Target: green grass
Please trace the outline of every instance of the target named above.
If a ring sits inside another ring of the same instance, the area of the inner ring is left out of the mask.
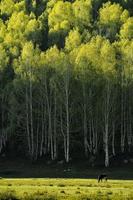
[[[28,200],[79,200],[108,200],[112,199],[117,200],[132,200],[133,198],[133,181],[121,180],[108,180],[107,184],[106,182],[105,182],[98,184],[96,179],[51,179],[45,178],[47,179],[40,179],[34,178],[32,179],[0,179],[0,199],[3,200],[13,200],[17,199]]]

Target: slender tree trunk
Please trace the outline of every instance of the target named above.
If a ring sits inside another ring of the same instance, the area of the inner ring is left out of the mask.
[[[92,130],[93,142],[92,153],[95,155],[97,151],[97,132],[95,127],[94,126],[94,119],[92,119]],[[96,124],[95,125],[96,127]]]
[[[57,129],[56,131],[57,127],[57,123],[56,125],[57,122],[57,118],[56,120],[57,116],[56,117],[57,113],[57,104],[56,100],[57,102],[56,97],[56,90],[54,93],[54,142],[53,140],[54,144],[54,159],[58,158],[57,157]]]
[[[46,100],[47,104],[48,118],[48,153],[50,150],[51,155],[51,159],[54,160],[53,146],[53,142],[52,127],[52,120],[51,105],[51,97],[52,99],[51,94],[52,96],[51,92],[51,88],[50,91],[50,95],[48,92],[48,86],[46,78],[46,73],[45,76],[45,86]]]
[[[121,152],[124,153],[125,147],[125,143],[126,129],[126,109],[125,111],[126,107],[125,109],[126,98],[125,93],[124,83],[125,79],[124,72],[123,70],[121,77],[122,75],[121,88]]]
[[[48,151],[48,135],[47,126],[45,124],[45,129],[44,133],[45,131],[44,140],[44,146],[43,150],[44,156]]]
[[[38,152],[39,148],[39,117],[37,121],[38,121],[36,132],[36,147],[35,151],[36,149],[34,159],[36,161],[37,160],[39,151]]]
[[[131,110],[132,102],[132,98],[130,90],[130,85],[129,88],[128,94],[129,98],[128,107],[129,107],[128,112],[128,121],[127,119],[128,123],[127,137],[128,147],[128,151],[131,152],[132,140],[132,108]]]
[[[113,125],[112,130],[113,128],[112,133],[112,152],[114,157],[115,155],[115,123],[113,121],[113,123],[112,127]]]
[[[110,98],[110,89],[109,80],[107,80],[107,84],[106,87],[108,88],[105,88],[105,98],[104,96],[105,100],[105,106],[104,104],[105,108],[104,119],[105,127],[104,136],[103,140],[104,138],[105,152],[105,166],[108,167],[109,165],[109,140],[108,142],[109,138],[109,114]]]
[[[43,152],[44,138],[44,128],[45,124],[44,119],[44,115],[46,117],[44,114],[44,104],[42,100],[41,105],[41,136],[40,149],[40,157],[41,157]]]
[[[69,96],[68,92],[69,94],[68,87],[68,83],[66,86],[66,162],[69,162],[69,149],[70,135],[69,134],[70,130],[68,129],[70,129],[69,122]]]
[[[30,76],[30,82],[29,85],[30,83],[29,94],[30,98],[29,96],[30,111],[30,120],[31,134],[31,149],[32,159],[34,155],[34,139],[33,124],[33,107],[32,92],[32,82],[31,77]],[[32,76],[32,73],[30,68],[30,75],[31,76]]]
[[[64,132],[63,125],[62,112],[62,107],[61,105],[60,112],[60,124],[61,132],[63,137],[64,149],[64,156],[66,161],[67,155],[67,153],[66,148],[67,150],[66,141],[66,136]]]
[[[105,166],[108,167],[109,165],[109,154],[108,141],[108,122],[105,126],[105,137],[104,135],[105,139]]]
[[[88,148],[89,144],[88,146],[87,130],[87,107],[86,98],[85,83],[82,84],[83,88],[83,123],[84,137],[84,142],[85,156],[88,157]]]
[[[28,96],[27,85],[26,88],[25,94],[26,96],[25,95],[26,107],[26,125],[27,135],[28,147],[29,155],[33,154],[31,152],[31,142],[30,133],[29,120],[29,108],[28,104],[29,100],[28,101]]]

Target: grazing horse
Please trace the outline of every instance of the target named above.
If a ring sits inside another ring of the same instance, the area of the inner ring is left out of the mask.
[[[107,181],[107,175],[105,174],[100,174],[98,177],[98,184],[101,180],[101,183],[103,179]]]

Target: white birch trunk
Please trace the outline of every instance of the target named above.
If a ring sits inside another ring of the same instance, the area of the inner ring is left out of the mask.
[[[113,121],[113,123],[112,127],[113,125],[112,130],[113,128],[112,133],[112,153],[114,157],[115,155],[115,123]]]
[[[66,84],[66,162],[69,162],[69,141],[70,143],[69,138],[70,140],[69,135],[69,128],[70,130],[69,123],[69,96],[68,92],[69,94],[68,88],[68,84]]]
[[[29,82],[30,80],[29,87],[29,99],[30,113],[30,120],[31,134],[31,153],[33,159],[34,153],[34,138],[33,123],[33,107],[32,92],[32,72],[30,67],[30,78]]]
[[[41,107],[41,136],[40,149],[40,157],[41,157],[43,152],[44,138],[44,125],[45,127],[44,122],[45,124],[44,119],[44,107],[43,102],[42,100]]]
[[[87,112],[86,97],[85,85],[83,82],[83,103],[84,101],[83,106],[83,123],[84,137],[84,142],[85,156],[88,157],[88,145],[87,130]]]
[[[105,127],[103,139],[104,139],[104,143],[105,147],[104,146],[105,150],[105,166],[108,167],[109,165],[109,148],[108,144],[109,146],[109,140],[108,142],[109,138],[109,114],[110,98],[111,93],[110,95],[110,88],[108,80],[109,81],[108,79],[107,81],[107,88],[105,88],[105,98],[104,96],[105,100],[105,103],[104,108],[105,106],[104,121],[105,125],[104,125]]]
[[[57,116],[57,108],[56,95],[56,90],[54,93],[54,140],[53,138],[54,146],[54,159],[58,158],[57,157],[57,129],[56,131],[57,127],[57,125],[56,122],[57,124],[56,120],[57,122],[56,116],[57,118],[56,114]]]
[[[27,87],[26,85],[26,90],[25,95],[26,95],[25,99],[26,103],[26,125],[27,135],[28,147],[29,155],[33,154],[31,152],[31,142],[30,133],[29,120],[29,108],[28,103],[29,99],[28,101],[28,94]]]
[[[62,108],[61,106],[60,113],[60,124],[61,132],[63,137],[64,149],[64,153],[65,161],[67,157],[66,144],[66,136],[64,132],[63,125],[62,112]]]

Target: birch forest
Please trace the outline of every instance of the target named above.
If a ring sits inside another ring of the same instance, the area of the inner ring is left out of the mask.
[[[107,168],[111,163],[111,158],[124,153],[131,154],[133,151],[133,0],[26,0],[0,0],[0,157],[4,154],[28,158],[30,160],[35,162],[39,159],[55,161],[63,160],[67,163],[72,160],[83,159],[90,161],[90,157],[96,159],[101,158],[103,163]]]

